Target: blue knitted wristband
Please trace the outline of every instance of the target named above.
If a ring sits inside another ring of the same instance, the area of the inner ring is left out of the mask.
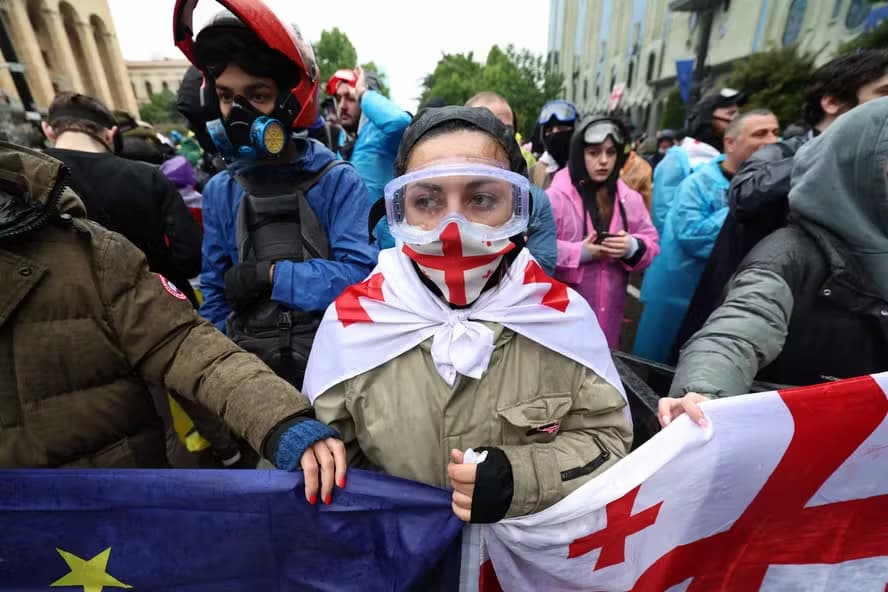
[[[300,461],[305,452],[312,444],[327,438],[338,438],[339,434],[333,429],[324,423],[310,419],[299,422],[289,428],[280,437],[275,455],[275,463],[276,467],[283,470],[292,471],[300,468]]]

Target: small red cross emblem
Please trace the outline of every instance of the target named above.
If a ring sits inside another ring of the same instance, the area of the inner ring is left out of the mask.
[[[458,224],[450,223],[445,228],[441,235],[442,255],[429,255],[416,252],[407,245],[403,245],[403,251],[418,264],[431,269],[443,271],[445,283],[449,292],[449,301],[455,305],[467,305],[467,299],[465,285],[465,273],[489,264],[510,251],[516,246],[511,242],[503,249],[495,253],[471,256],[464,256],[463,247]]]
[[[641,485],[639,485],[621,498],[612,502],[606,506],[607,526],[603,529],[574,541],[569,546],[568,558],[575,558],[586,554],[600,547],[601,552],[593,569],[597,570],[625,562],[625,542],[628,537],[653,525],[656,521],[662,501],[632,516],[632,509]]]

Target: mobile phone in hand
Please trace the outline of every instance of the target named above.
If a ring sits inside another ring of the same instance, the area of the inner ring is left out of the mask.
[[[604,232],[600,232],[602,233],[598,233],[594,242],[596,244],[602,244],[604,240],[613,236],[615,236],[610,233]]]

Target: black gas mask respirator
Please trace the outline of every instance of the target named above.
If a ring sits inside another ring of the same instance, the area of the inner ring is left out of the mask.
[[[238,95],[234,99],[227,117],[213,120],[207,123],[208,133],[224,157],[254,159],[273,158],[281,155],[286,148],[288,136],[285,126],[279,119],[263,114],[254,108],[245,97]]]

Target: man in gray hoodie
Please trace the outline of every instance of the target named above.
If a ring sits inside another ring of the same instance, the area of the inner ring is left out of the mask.
[[[789,198],[790,224],[765,238],[748,254],[729,283],[725,301],[683,348],[670,393],[681,399],[665,398],[660,401],[660,421],[664,425],[684,411],[697,421],[703,418],[696,403],[706,398],[748,393],[755,378],[791,385],[805,385],[888,370],[888,97],[869,102],[843,115],[819,137],[805,145],[796,155]]]

